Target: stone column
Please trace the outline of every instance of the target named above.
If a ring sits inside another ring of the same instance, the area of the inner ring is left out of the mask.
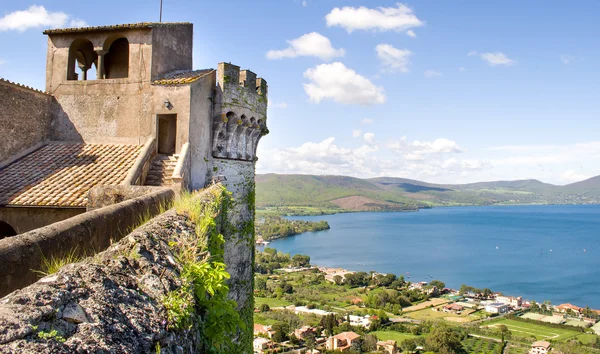
[[[78,64],[78,66],[82,72],[82,80],[87,80],[87,71],[91,68],[83,64]]]
[[[108,52],[108,51],[101,49],[96,49],[95,52],[96,52],[98,56],[97,76],[97,80],[104,79],[105,72],[104,67],[105,56]]]

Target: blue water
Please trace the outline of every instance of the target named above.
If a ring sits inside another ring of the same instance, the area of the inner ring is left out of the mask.
[[[308,254],[313,264],[345,268],[352,270],[374,271],[409,276],[412,282],[431,280],[430,276],[443,281],[448,287],[458,288],[462,284],[499,291],[507,295],[518,295],[538,301],[549,300],[553,303],[570,302],[577,305],[600,309],[600,205],[579,206],[505,206],[437,208],[405,213],[353,213],[311,217],[296,217],[303,220],[328,220],[331,230],[300,235],[273,241],[269,246],[290,254]]]

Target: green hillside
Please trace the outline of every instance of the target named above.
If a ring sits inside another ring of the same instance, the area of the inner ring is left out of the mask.
[[[553,185],[534,180],[499,181],[464,184],[433,184],[409,179],[388,177],[365,179],[343,176],[292,175],[266,174],[256,176],[256,201],[258,210],[270,210],[284,213],[313,214],[346,211],[407,211],[434,206],[510,204],[563,204],[600,203],[600,176],[583,181],[564,186]]]

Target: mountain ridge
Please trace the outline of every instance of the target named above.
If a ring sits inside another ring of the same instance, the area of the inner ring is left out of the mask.
[[[316,213],[342,212],[347,211],[413,211],[418,209],[439,206],[521,204],[600,204],[600,176],[562,186],[543,182],[533,179],[489,181],[461,184],[439,184],[398,177],[382,177],[363,179],[354,177],[334,175],[279,174],[270,173],[256,175],[257,209],[271,209],[294,213],[293,209],[310,209]]]

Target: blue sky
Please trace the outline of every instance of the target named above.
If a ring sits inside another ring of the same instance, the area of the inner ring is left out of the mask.
[[[300,0],[218,1],[164,0],[163,20],[194,22],[194,64],[196,68],[214,67],[223,60],[250,69],[268,80],[270,105],[268,123],[271,133],[260,142],[257,172],[340,174],[360,177],[395,176],[445,183],[534,178],[561,185],[600,174],[600,45],[599,1],[382,1]],[[0,3],[0,77],[40,88],[44,88],[46,37],[40,33],[45,28],[156,21],[159,1],[120,1],[88,2],[59,0],[30,2],[26,0]]]

